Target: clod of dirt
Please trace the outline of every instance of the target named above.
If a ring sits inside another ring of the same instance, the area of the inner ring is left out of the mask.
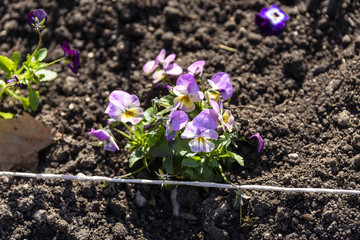
[[[282,58],[284,72],[295,79],[295,80],[300,81],[304,80],[305,77],[308,71],[308,63],[306,60],[305,55],[305,51],[301,50],[296,50],[294,51],[284,55],[283,60]]]
[[[359,154],[355,156],[351,159],[351,161],[356,169],[360,170],[360,154]]]
[[[147,199],[142,195],[140,191],[137,191],[136,194],[135,203],[136,201],[137,206],[142,207],[144,207],[147,203]]]
[[[346,110],[342,111],[338,116],[337,123],[342,127],[349,127],[350,123],[350,113]]]

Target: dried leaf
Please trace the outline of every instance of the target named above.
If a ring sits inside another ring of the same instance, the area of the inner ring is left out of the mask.
[[[6,171],[15,167],[18,169],[34,171],[38,165],[38,156],[37,152],[54,142],[55,139],[59,138],[59,133],[46,126],[32,117],[25,112],[23,116],[22,116],[11,119],[0,119],[0,169]]]

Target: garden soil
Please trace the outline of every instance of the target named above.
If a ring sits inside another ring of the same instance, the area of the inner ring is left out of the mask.
[[[0,54],[10,57],[15,50],[24,55],[37,44],[37,35],[26,23],[27,13],[40,7],[48,13],[47,27],[43,32],[43,46],[50,48],[47,62],[62,57],[61,43],[65,40],[80,50],[81,62],[79,73],[75,75],[64,65],[57,65],[51,68],[59,73],[56,80],[39,86],[41,97],[39,110],[30,114],[40,121],[63,134],[62,138],[40,152],[37,173],[98,175],[112,177],[131,172],[140,166],[128,167],[128,151],[124,148],[126,141],[120,138],[118,152],[105,152],[94,144],[96,139],[86,133],[106,123],[108,117],[104,113],[110,92],[114,90],[123,90],[138,95],[143,107],[148,107],[151,99],[165,92],[151,84],[151,76],[145,76],[141,69],[147,61],[154,59],[162,48],[177,55],[176,62],[185,69],[196,60],[206,60],[203,78],[208,79],[217,72],[229,72],[234,89],[234,95],[226,107],[232,110],[241,136],[247,137],[259,132],[264,139],[264,147],[261,153],[243,146],[237,151],[245,157],[245,167],[236,166],[226,169],[226,175],[233,183],[265,185],[285,187],[308,187],[360,190],[360,121],[359,117],[360,95],[360,2],[356,0],[293,0],[289,1],[241,0],[137,0],[87,0],[67,1],[63,0],[35,1],[2,0],[0,7]],[[239,204],[235,204],[236,192],[232,190],[210,189],[178,186],[177,200],[180,206],[180,216],[173,216],[171,192],[159,186],[44,180],[9,177],[0,177],[0,239],[243,239],[360,239],[360,195],[289,193],[265,191],[245,191],[251,198],[243,201],[242,216],[248,220],[240,222]],[[278,36],[264,36],[254,22],[254,14],[273,3],[281,7],[291,18]],[[1,102],[0,110],[22,114],[21,106],[7,98]],[[143,171],[133,177],[139,178],[156,179],[156,175]]]

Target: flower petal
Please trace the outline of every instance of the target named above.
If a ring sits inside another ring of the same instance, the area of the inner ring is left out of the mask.
[[[147,74],[149,74],[153,72],[158,66],[154,60],[147,62],[143,67],[143,71]]]
[[[230,82],[220,82],[216,85],[218,86],[218,90],[220,93],[224,101],[225,101],[232,97],[233,93],[233,88]]]
[[[194,110],[195,109],[195,105],[191,99],[188,95],[185,95],[177,97],[174,100],[174,105],[177,105],[175,104],[180,103],[180,105],[178,107],[179,109],[184,111],[186,112],[190,112]]]
[[[188,90],[187,90],[186,86],[180,85],[176,85],[178,86],[173,87],[173,91],[176,96],[181,96],[186,95],[188,94]]]
[[[214,100],[210,98],[209,101],[209,102],[211,106],[215,111],[216,112],[220,115],[220,108],[218,103]]]
[[[215,130],[211,129],[208,129],[204,131],[199,135],[202,137],[206,139],[210,138],[211,139],[215,140],[217,139],[219,135],[218,134]]]
[[[119,148],[116,143],[113,137],[111,135],[110,138],[104,141],[104,149],[108,151],[114,151],[112,152],[119,150]]]
[[[171,62],[175,60],[176,56],[176,54],[171,54],[169,55],[163,60],[162,64],[164,68],[168,68],[167,67]]]
[[[163,63],[163,62],[165,58],[166,53],[165,49],[161,49],[160,53],[158,54],[155,61],[160,62],[158,63]]]
[[[230,133],[231,131],[232,133],[233,122],[234,124],[234,119],[233,115],[232,115],[230,110],[226,110],[223,115],[222,118],[226,127]]]
[[[186,87],[187,88],[189,93],[200,91],[199,87],[194,77],[190,74],[184,74],[178,77],[176,84],[177,86],[181,85]]]
[[[193,124],[193,122],[189,122],[186,126],[186,127],[184,131],[181,135],[181,136],[183,139],[194,138],[198,136],[199,136],[200,132],[198,130]]]
[[[125,110],[124,108],[120,108],[116,105],[112,104],[109,104],[106,110],[108,114],[110,117],[111,118],[117,121],[121,121],[122,115],[124,114]]]
[[[124,91],[118,90],[116,90],[112,92],[109,97],[109,102],[118,107],[118,108],[125,109],[125,98],[130,98],[130,94]]]
[[[217,113],[212,109],[205,109],[196,116],[193,120],[193,122],[194,126],[198,128],[201,132],[206,130],[209,129],[216,129],[218,126],[218,113]]]
[[[257,138],[258,144],[258,152],[262,152],[261,151],[263,147],[263,138],[259,135],[261,134],[257,133],[253,135],[248,138],[248,140],[252,139],[253,138]]]
[[[106,140],[110,138],[110,134],[104,130],[101,129],[97,130],[96,130],[94,129],[92,127],[90,132],[87,133],[96,137],[100,140],[102,141]]]
[[[205,61],[204,60],[200,60],[198,61],[197,61],[190,65],[187,70],[189,74],[194,75],[192,76],[200,75],[202,74],[204,65],[205,65]]]
[[[152,78],[153,76],[153,83],[155,84],[161,81],[165,76],[165,74],[163,70],[161,69],[157,70],[156,70],[153,75]]]
[[[206,138],[201,137],[197,137],[189,142],[190,149],[194,152],[210,152],[214,149],[215,145],[215,144],[210,141],[205,139]]]
[[[178,75],[182,74],[183,70],[178,64],[174,63],[171,64],[170,64],[166,67],[165,71],[167,75]]]
[[[204,93],[200,91],[195,91],[197,92],[193,92],[187,95],[190,97],[191,101],[196,102],[197,102],[201,101],[204,97]]]
[[[171,121],[172,125],[172,130],[177,131],[185,127],[188,121],[188,116],[184,111],[178,110],[173,112],[169,115],[169,120]]]
[[[224,72],[219,72],[215,74],[214,74],[211,80],[216,84],[220,82],[230,82],[230,78],[228,74]]]

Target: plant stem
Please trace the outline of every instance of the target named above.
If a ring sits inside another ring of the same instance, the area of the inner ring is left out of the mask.
[[[133,130],[124,122],[124,124],[129,131],[135,136],[135,134]]]
[[[146,168],[148,167],[145,166],[143,166],[138,169],[130,173],[116,177],[117,178],[123,178],[131,176],[145,169]],[[156,159],[154,158],[148,162],[148,166],[149,165]]]
[[[219,167],[218,167],[220,174],[225,182],[229,184],[232,184],[226,177],[223,171],[221,164],[219,162]]]
[[[112,129],[114,130],[123,136],[129,139],[130,140],[134,140],[133,137],[130,136],[122,131],[115,128]]]
[[[45,65],[39,68],[35,69],[35,71],[37,71],[44,68],[54,64],[61,61],[65,59],[65,57],[62,57],[62,58],[55,60],[52,62],[48,63]]]

